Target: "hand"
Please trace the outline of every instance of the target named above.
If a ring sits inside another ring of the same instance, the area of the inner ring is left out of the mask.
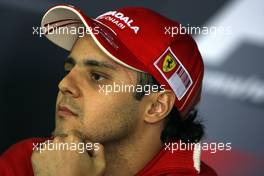
[[[85,145],[87,143],[83,143],[81,139],[78,135],[74,134],[70,134],[65,137],[61,137],[57,136],[51,141],[47,141],[41,145],[42,147],[37,150],[34,150],[31,159],[33,170],[35,176],[100,176],[104,174],[106,164],[105,159],[103,148],[102,144],[96,143],[96,149],[90,151],[70,150],[64,150],[58,149],[48,150],[47,145],[48,143],[58,145],[59,143],[64,145],[73,146],[72,144],[76,144],[76,146],[81,143]]]

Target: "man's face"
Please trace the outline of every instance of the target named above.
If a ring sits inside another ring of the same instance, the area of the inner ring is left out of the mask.
[[[80,133],[86,138],[94,142],[98,142],[102,143],[121,140],[133,134],[137,127],[140,121],[140,112],[139,108],[140,102],[134,99],[132,92],[122,93],[116,93],[114,92],[106,94],[100,90],[100,86],[112,84],[115,82],[117,84],[122,84],[135,85],[137,82],[137,73],[118,64],[113,61],[98,48],[90,36],[86,36],[78,39],[73,48],[68,58],[65,62],[65,70],[67,73],[59,84],[59,91],[56,106],[56,127],[54,133],[57,134],[66,134],[72,131],[76,131]],[[73,112],[68,112],[68,109]]]

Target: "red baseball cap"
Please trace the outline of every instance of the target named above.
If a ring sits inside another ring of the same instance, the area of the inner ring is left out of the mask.
[[[146,8],[140,7],[129,7],[107,12],[94,19],[87,16],[79,9],[70,5],[58,5],[49,9],[42,18],[41,26],[45,31],[45,36],[50,40],[59,46],[67,50],[71,50],[76,40],[80,34],[76,29],[86,29],[82,31],[88,33],[103,52],[116,62],[124,66],[137,71],[150,73],[165,89],[173,90],[176,96],[175,105],[184,119],[188,113],[195,108],[200,99],[201,93],[202,82],[204,71],[204,64],[196,43],[190,35],[181,33],[169,35],[165,29],[179,28],[180,24],[161,15],[156,12]],[[62,32],[62,29],[67,29],[66,32]]]

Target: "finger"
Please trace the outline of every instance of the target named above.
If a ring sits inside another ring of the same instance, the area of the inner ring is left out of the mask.
[[[104,168],[106,164],[105,162],[105,158],[104,149],[103,145],[102,145],[98,143],[93,144],[95,145],[95,147],[93,151],[92,156],[94,163],[97,168]]]
[[[54,131],[53,133],[52,131],[52,135],[53,139],[56,137],[60,137],[64,138],[68,136],[67,135],[66,133]]]
[[[92,157],[93,156],[94,144],[94,143],[89,140],[86,139],[84,142],[86,146],[86,151],[89,155],[90,156]]]
[[[55,138],[51,141],[54,143],[62,143],[63,142],[63,138],[65,137],[58,136],[54,137]]]
[[[70,142],[76,142],[74,143],[80,142],[84,143],[84,139],[85,140],[83,135],[78,131],[76,130],[71,131],[69,132],[67,137],[65,137],[65,141]]]

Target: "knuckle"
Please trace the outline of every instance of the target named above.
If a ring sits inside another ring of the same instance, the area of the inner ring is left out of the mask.
[[[51,140],[55,143],[61,142],[62,141],[61,137],[57,136],[53,138],[55,139]]]

